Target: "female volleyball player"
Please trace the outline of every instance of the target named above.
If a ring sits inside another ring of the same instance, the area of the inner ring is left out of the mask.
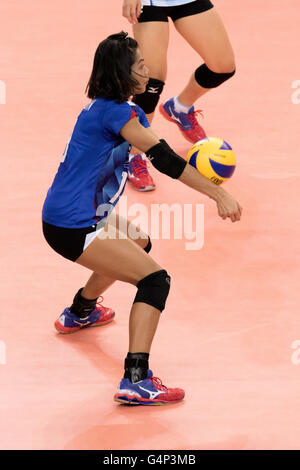
[[[167,73],[167,52],[169,36],[169,16],[174,23],[176,29],[204,61],[201,66],[196,65],[189,81],[177,96],[160,105],[159,110],[166,119],[176,124],[186,139],[193,143],[207,136],[195,117],[201,111],[195,111],[194,106],[195,101],[211,89],[217,87],[234,75],[235,71],[235,63],[233,51],[223,23],[219,15],[210,0],[123,0],[123,14],[133,25],[133,34],[138,43],[150,73],[150,78],[144,93],[137,95],[133,99],[145,112],[150,124],[164,86]],[[134,188],[141,191],[146,191],[155,189],[154,181],[148,171],[145,154],[133,147],[130,154],[129,180]],[[177,64],[180,68],[180,56]]]
[[[154,377],[148,366],[150,347],[170,289],[170,275],[148,254],[151,248],[150,237],[142,232],[137,240],[130,237],[128,220],[117,217],[116,224],[112,223],[113,209],[123,192],[127,177],[129,148],[131,144],[141,148],[157,169],[172,178],[176,179],[215,200],[219,215],[225,220],[228,216],[233,222],[240,220],[242,210],[238,202],[228,193],[203,176],[170,148],[164,140],[158,138],[150,128],[144,113],[139,106],[127,100],[135,93],[143,93],[150,78],[136,41],[123,32],[110,36],[99,44],[95,54],[92,72],[87,87],[87,93],[91,101],[79,115],[56,175],[44,202],[42,215],[44,235],[49,245],[62,256],[93,271],[85,286],[76,293],[71,306],[66,308],[55,323],[56,329],[62,333],[71,333],[88,326],[100,326],[112,320],[115,314],[112,310],[97,304],[98,298],[116,279],[137,286],[137,292],[131,309],[129,323],[129,351],[125,361],[125,372],[115,396],[116,401],[135,404],[157,404],[174,403],[183,399],[184,391],[180,389],[170,389],[164,386],[159,379]]]

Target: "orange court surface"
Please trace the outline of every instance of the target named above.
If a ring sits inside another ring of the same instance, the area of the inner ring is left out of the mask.
[[[122,0],[46,0],[13,0],[0,3],[0,61],[1,203],[2,225],[1,235],[0,404],[0,449],[129,449],[243,450],[256,449],[300,449],[300,319],[299,315],[300,239],[299,204],[300,195],[299,134],[300,104],[299,33],[300,1],[215,0],[215,5],[222,17],[234,48],[237,67],[236,75],[219,88],[207,94],[195,104],[205,112],[200,122],[209,136],[219,136],[231,144],[237,156],[237,168],[232,178],[224,186],[243,206],[242,220],[236,223],[219,218],[214,201],[151,168],[157,187],[155,191],[140,194],[127,184],[125,192],[128,208],[139,202],[149,208],[153,204],[204,204],[204,245],[195,251],[186,248],[187,239],[152,239],[151,256],[172,275],[171,290],[151,350],[150,367],[169,387],[181,387],[186,391],[185,401],[172,406],[126,407],[112,400],[123,373],[123,362],[128,350],[128,317],[137,288],[118,281],[104,293],[104,305],[116,310],[115,321],[101,328],[85,329],[70,336],[58,334],[52,324],[91,275],[90,271],[56,254],[44,240],[41,223],[42,206],[79,113],[89,101],[84,92],[91,71],[93,57],[98,44],[110,34],[125,30],[132,36],[131,26],[121,14]],[[172,23],[168,56],[168,75],[161,102],[179,93],[192,71],[203,62],[178,34]],[[157,112],[151,127],[181,156],[186,156],[190,146],[177,129]]]

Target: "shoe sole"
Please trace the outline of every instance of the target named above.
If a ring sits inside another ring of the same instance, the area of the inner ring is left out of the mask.
[[[178,127],[180,131],[187,141],[194,144],[195,142],[195,141],[186,136],[179,123],[175,121],[175,120],[171,118],[165,110],[163,106],[163,104],[162,103],[159,107],[159,110],[163,117],[174,124],[176,124]],[[207,136],[205,135],[206,136],[202,138],[204,138]]]
[[[128,177],[128,180],[131,184],[135,190],[143,192],[152,191],[156,189],[156,186],[148,186],[144,188],[138,188],[134,186],[134,185]]]
[[[85,325],[73,331],[67,331],[69,332],[63,331],[61,331],[56,325],[56,321],[54,325],[56,330],[60,333],[63,334],[72,334],[77,332],[85,328],[92,327],[96,327],[103,326],[113,321],[115,316],[115,313],[110,319],[106,321],[101,323],[97,323]]]
[[[151,406],[160,406],[176,404],[181,402],[185,399],[183,398],[175,402],[145,402],[147,401],[137,402],[130,401],[120,398],[115,398],[114,396],[114,401],[118,402],[122,404],[129,405],[133,405],[144,406],[142,405]]]

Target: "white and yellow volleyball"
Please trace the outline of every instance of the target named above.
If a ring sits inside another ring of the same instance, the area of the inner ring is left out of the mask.
[[[195,143],[188,152],[187,161],[201,173],[201,174],[209,179],[216,184],[219,185],[230,179],[236,169],[236,157],[234,152],[229,144],[220,138],[212,137],[207,137]]]

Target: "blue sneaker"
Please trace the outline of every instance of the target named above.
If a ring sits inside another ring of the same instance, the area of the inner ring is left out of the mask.
[[[176,111],[175,108],[174,98],[172,98],[159,106],[159,110],[164,117],[171,122],[177,124],[180,130],[186,139],[191,142],[194,143],[202,139],[207,137],[204,130],[199,124],[196,118],[197,113],[203,116],[200,110],[195,111],[193,106],[190,108],[189,113],[179,112]]]
[[[95,308],[87,317],[83,318],[79,317],[70,311],[69,307],[66,308],[56,321],[54,325],[56,329],[59,333],[68,334],[75,332],[85,327],[92,326],[101,326],[106,324],[110,322],[114,319],[115,313],[111,308],[105,307],[98,302],[97,301]],[[103,301],[103,297],[101,296],[101,301]]]
[[[177,388],[171,389],[164,386],[159,378],[153,376],[152,370],[148,369],[147,378],[133,384],[128,378],[123,378],[120,383],[117,392],[114,396],[114,400],[123,404],[138,405],[158,405],[173,404],[182,401],[185,395],[184,390]]]

